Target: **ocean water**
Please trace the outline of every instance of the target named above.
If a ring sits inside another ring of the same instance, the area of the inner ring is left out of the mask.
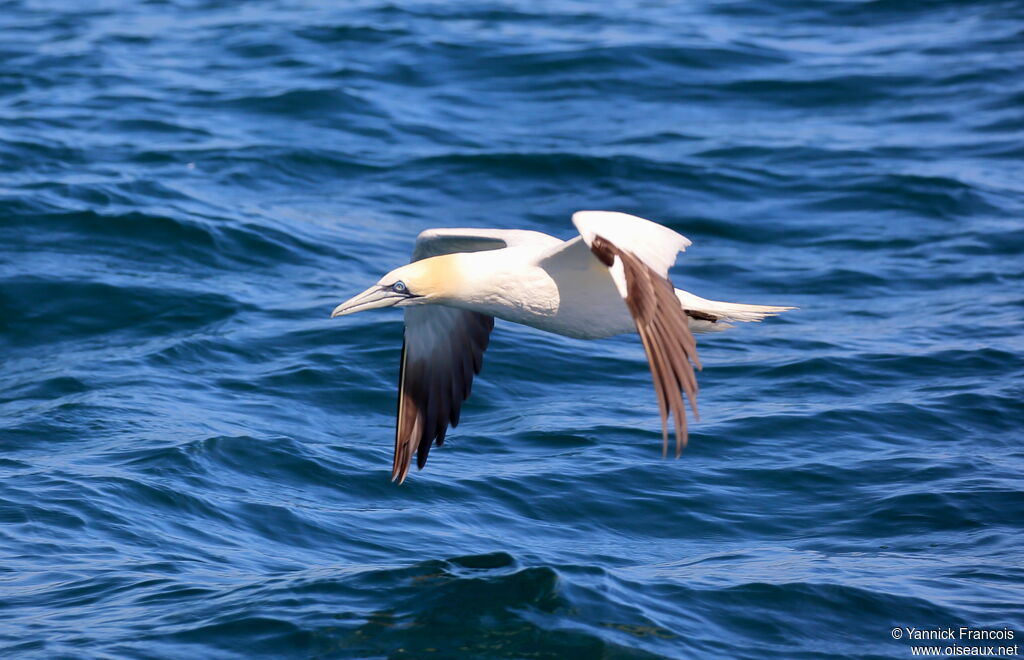
[[[82,2],[0,1],[0,657],[18,658],[904,658],[913,650],[892,628],[1009,629],[1024,646],[1024,258],[1024,5],[1014,1],[508,2],[99,1]],[[525,228],[571,237],[570,213],[584,208],[626,211],[663,222],[695,242],[671,272],[676,285],[709,298],[801,307],[776,319],[701,338],[701,415],[681,460],[662,460],[657,406],[641,347],[635,335],[585,343],[499,322],[459,428],[401,488],[389,482],[402,316],[393,310],[329,320],[330,309],[406,260],[419,230],[440,226]]]

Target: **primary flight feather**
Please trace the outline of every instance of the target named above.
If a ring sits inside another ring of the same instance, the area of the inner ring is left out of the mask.
[[[674,418],[677,457],[687,439],[684,393],[696,417],[697,384],[693,366],[700,367],[693,333],[728,328],[727,321],[755,321],[793,308],[729,303],[707,300],[672,286],[667,271],[691,241],[665,226],[625,213],[581,210],[571,218],[580,235],[566,241],[535,231],[486,229],[429,229],[419,234],[410,263],[384,275],[373,287],[334,308],[331,318],[371,309],[397,306],[405,308],[405,331],[401,362],[392,481],[404,482],[415,451],[419,469],[425,465],[432,444],[442,444],[448,427],[457,425],[462,402],[469,396],[473,377],[479,373],[495,317],[578,339],[596,339],[637,331],[649,361],[662,420],[663,451],[667,451],[668,417]]]

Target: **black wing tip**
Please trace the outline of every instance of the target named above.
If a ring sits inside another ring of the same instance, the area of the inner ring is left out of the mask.
[[[494,325],[494,317],[474,312],[452,310],[457,316],[443,315],[439,318],[452,320],[447,332],[450,353],[440,352],[441,357],[454,357],[451,372],[432,367],[429,355],[409,355],[409,343],[404,342],[401,360],[392,481],[400,484],[406,479],[411,468],[413,451],[415,451],[417,470],[423,470],[433,445],[443,446],[448,429],[458,426],[462,402],[470,395],[473,377],[482,370],[484,352],[489,342],[489,335]],[[406,336],[410,332],[407,309]]]

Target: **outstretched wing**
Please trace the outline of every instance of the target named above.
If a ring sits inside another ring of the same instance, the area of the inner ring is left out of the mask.
[[[634,320],[648,359],[661,413],[663,436],[663,452],[667,453],[669,412],[674,420],[677,458],[688,441],[683,392],[689,401],[694,417],[698,416],[696,399],[698,388],[693,365],[700,366],[695,340],[690,330],[688,317],[668,276],[668,270],[674,262],[677,254],[691,244],[688,239],[665,227],[637,217],[621,213],[599,212],[579,212],[573,215],[573,221],[592,253],[607,267]]]
[[[407,476],[415,451],[418,469],[424,466],[433,443],[442,444],[449,425],[457,426],[462,404],[470,394],[473,377],[479,373],[494,321],[491,316],[440,305],[409,306],[405,311],[405,333],[401,361],[392,481],[402,483]],[[527,244],[536,245],[559,244],[559,239],[537,232],[517,230],[475,229],[430,229],[419,234],[411,261],[449,253],[490,250]]]
[[[494,322],[494,317],[443,306],[408,307],[405,312],[405,338],[402,352],[392,481],[402,483],[406,477],[415,450],[419,469],[424,466],[433,442],[442,444],[449,425],[457,427],[462,403],[470,394],[473,377],[481,371],[483,357]]]

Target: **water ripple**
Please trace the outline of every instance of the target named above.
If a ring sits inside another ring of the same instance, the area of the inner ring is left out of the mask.
[[[666,5],[548,3],[298,5],[275,0],[242,8],[214,0],[48,8],[16,0],[0,5],[0,350],[0,650],[5,657],[883,658],[911,653],[890,635],[893,626],[1011,628],[1023,635],[1019,419],[1024,415],[1021,272],[1024,196],[1021,181],[1024,15],[1014,3],[894,0]],[[571,212],[582,207],[624,210],[662,221],[695,241],[671,273],[676,284],[711,298],[800,306],[799,312],[702,338],[701,419],[681,460],[662,459],[657,403],[636,337],[583,343],[499,322],[461,423],[401,489],[388,482],[402,320],[394,310],[330,321],[330,309],[406,260],[417,232],[431,226],[523,227],[569,237]]]

